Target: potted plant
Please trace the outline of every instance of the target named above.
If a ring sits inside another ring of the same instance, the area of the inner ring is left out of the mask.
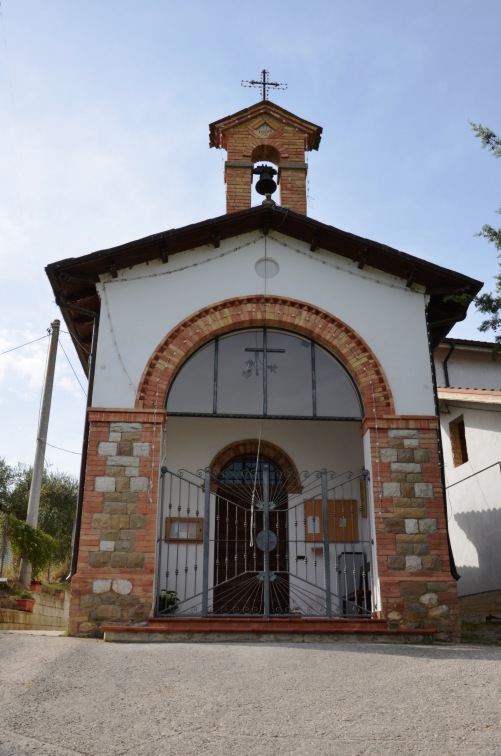
[[[30,587],[30,591],[34,593],[37,593],[42,592],[42,581],[36,579],[32,579],[31,582]]]
[[[168,590],[161,590],[159,595],[158,602],[158,612],[162,614],[175,613],[179,600],[176,591]]]
[[[33,612],[33,608],[35,603],[35,600],[32,593],[28,591],[23,591],[20,595],[16,597],[16,606],[17,610],[22,611]]]

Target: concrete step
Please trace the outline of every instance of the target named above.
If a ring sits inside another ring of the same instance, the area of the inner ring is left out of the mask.
[[[101,625],[105,642],[199,642],[257,641],[316,642],[343,641],[428,643],[432,641],[436,629],[389,629],[386,620],[367,618],[304,618],[286,617],[282,618],[232,617],[212,617],[208,618],[188,617],[159,618],[150,619],[146,625],[133,626]]]

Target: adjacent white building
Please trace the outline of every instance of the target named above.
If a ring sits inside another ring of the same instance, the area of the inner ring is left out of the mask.
[[[449,531],[457,569],[461,577],[458,583],[459,596],[501,589],[501,355],[495,355],[495,345],[486,342],[446,338],[435,352],[435,359],[443,445]]]

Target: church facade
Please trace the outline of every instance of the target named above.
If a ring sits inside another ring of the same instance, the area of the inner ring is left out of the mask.
[[[459,637],[457,594],[447,530],[439,425],[432,352],[455,322],[465,316],[464,305],[449,295],[477,293],[481,284],[460,274],[316,221],[306,215],[306,150],[318,149],[322,129],[265,100],[210,125],[210,145],[226,150],[227,213],[222,216],[110,249],[48,265],[47,272],[90,383],[69,628],[74,635],[96,635],[102,626],[131,627],[154,621],[170,622],[248,619],[258,623],[287,622],[292,632],[299,622],[303,633],[352,618],[369,623],[382,620],[391,629],[423,629],[443,640]],[[265,202],[251,208],[252,181],[257,174]],[[281,202],[272,201],[276,178]]]

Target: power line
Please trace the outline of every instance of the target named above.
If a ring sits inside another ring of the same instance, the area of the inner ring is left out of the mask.
[[[71,369],[85,396],[87,396],[87,394],[79,379],[71,362],[70,361],[68,356],[60,339],[59,340],[59,344],[69,364]]]
[[[87,355],[90,355],[90,352],[88,348],[78,339],[76,335],[71,333],[67,331],[62,330],[61,329],[60,334],[62,333],[70,336],[74,342],[75,342],[85,351]]]
[[[69,453],[79,456],[81,456],[81,454],[80,452],[76,452],[59,447],[46,442],[46,445],[52,448]]]
[[[49,334],[45,334],[44,336],[40,337],[29,342],[27,342],[16,347],[12,348],[0,353],[0,356],[24,347],[25,346],[32,344],[48,337]]]

